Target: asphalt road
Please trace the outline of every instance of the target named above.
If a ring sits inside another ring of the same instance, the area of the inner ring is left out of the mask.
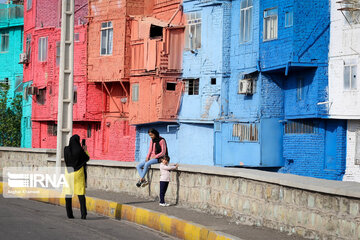
[[[15,239],[19,240],[58,239],[69,239],[104,240],[108,239],[141,240],[176,239],[164,234],[139,225],[124,221],[115,220],[102,216],[89,213],[86,220],[81,220],[79,211],[74,208],[74,213],[75,219],[67,219],[66,216],[65,208],[44,203],[37,202],[25,199],[7,199],[0,196],[0,240]]]

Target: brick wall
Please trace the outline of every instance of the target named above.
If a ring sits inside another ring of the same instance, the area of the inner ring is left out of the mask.
[[[346,148],[346,126],[345,121],[337,121],[338,126],[336,130],[337,131],[336,142],[336,164],[334,169],[325,169],[325,160],[326,150],[325,141],[326,131],[324,127],[325,122],[330,120],[318,120],[319,122],[318,133],[312,134],[284,134],[283,141],[285,165],[279,172],[286,173],[290,173],[305,176],[336,180],[341,180],[345,170]]]

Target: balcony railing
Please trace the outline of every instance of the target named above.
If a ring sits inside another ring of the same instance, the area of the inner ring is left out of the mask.
[[[1,24],[15,22],[13,23],[19,22],[19,23],[23,22],[23,6],[6,5],[5,4],[6,8],[1,8],[1,7],[5,6],[3,4],[0,8],[0,21]]]

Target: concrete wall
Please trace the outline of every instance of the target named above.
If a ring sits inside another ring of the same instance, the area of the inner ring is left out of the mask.
[[[360,196],[359,183],[339,182],[305,177],[287,174],[272,173],[256,170],[229,168],[208,167],[192,165],[181,165],[178,172],[173,172],[171,176],[172,180],[166,197],[169,202],[177,202],[181,206],[230,217],[237,222],[252,225],[268,227],[291,234],[298,234],[306,238],[317,239],[360,239],[359,214]],[[149,173],[151,183],[148,188],[136,189],[135,184],[138,177],[134,163],[126,163],[110,161],[90,161],[88,169],[88,189],[97,189],[128,193],[145,197],[156,198],[159,192],[159,175],[158,166],[153,166]],[[14,166],[54,166],[55,151],[43,149],[30,149],[0,148],[0,168]]]

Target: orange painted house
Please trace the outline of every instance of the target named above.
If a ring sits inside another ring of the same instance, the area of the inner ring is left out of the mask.
[[[176,0],[169,1],[161,0],[154,0],[148,7],[146,15],[130,17],[131,33],[130,47],[131,51],[130,78],[131,90],[130,111],[129,115],[131,124],[141,124],[176,121],[180,105],[182,86],[181,80],[182,64],[182,58],[184,31],[184,18],[182,10],[181,2]]]
[[[103,106],[101,117],[101,128],[100,132],[101,136],[96,146],[97,158],[126,161],[134,161],[136,133],[135,127],[129,126],[129,93],[130,89],[129,78],[130,48],[129,50],[130,36],[130,28],[128,20],[128,15],[143,14],[145,6],[144,1],[132,0],[89,1],[88,56],[88,62],[87,66],[88,78],[88,82],[94,84],[103,92],[103,99],[96,99],[93,103]]]

